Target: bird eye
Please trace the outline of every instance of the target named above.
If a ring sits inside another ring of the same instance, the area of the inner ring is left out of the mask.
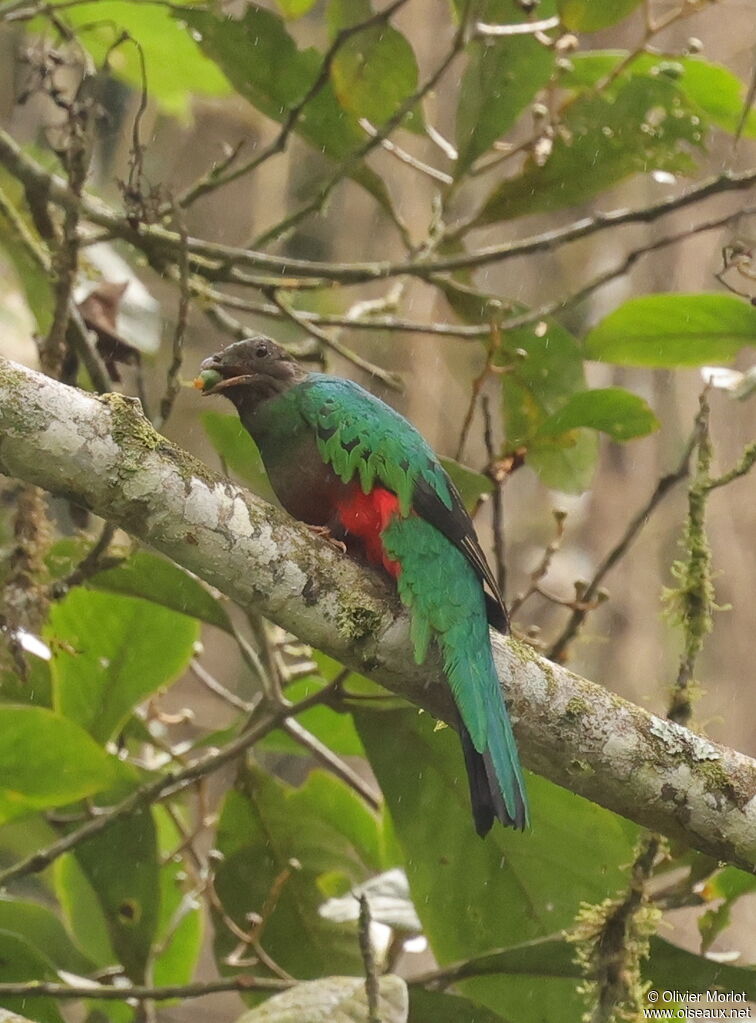
[[[256,346],[255,352],[255,357],[260,358],[265,357],[268,353],[267,345],[263,341]]]

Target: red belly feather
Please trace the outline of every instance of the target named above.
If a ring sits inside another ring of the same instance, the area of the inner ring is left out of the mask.
[[[399,504],[397,496],[382,487],[376,487],[368,494],[363,493],[359,486],[355,486],[346,498],[339,501],[337,515],[340,523],[347,533],[359,539],[369,562],[384,569],[394,578],[398,577],[401,567],[399,563],[388,558],[383,546],[380,535],[398,510]]]

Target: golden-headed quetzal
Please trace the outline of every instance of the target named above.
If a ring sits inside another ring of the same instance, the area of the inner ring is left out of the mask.
[[[410,423],[382,401],[351,380],[305,370],[286,351],[266,337],[258,336],[234,343],[204,361],[196,382],[205,394],[222,394],[233,402],[243,425],[257,443],[273,489],[286,510],[300,521],[325,528],[353,554],[379,568],[395,580],[401,600],[411,611],[411,632],[416,662],[423,662],[432,638],[440,645],[444,669],[460,718],[460,731],[477,833],[485,836],[496,817],[504,824],[524,829],[529,817],[516,744],[493,661],[488,625],[505,632],[509,624],[503,601],[459,494],[434,452]]]

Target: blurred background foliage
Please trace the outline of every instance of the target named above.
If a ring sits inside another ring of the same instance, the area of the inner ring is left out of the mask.
[[[737,464],[753,434],[753,373],[747,349],[756,334],[753,234],[754,31],[745,0],[674,2],[627,0],[394,0],[278,0],[274,3],[0,1],[0,326],[3,353],[82,385],[135,393],[164,433],[270,500],[257,452],[234,418],[203,406],[187,385],[203,357],[234,338],[265,330],[304,357],[360,380],[410,417],[447,460],[513,607],[515,631],[592,680],[754,755],[752,611],[754,485],[745,472],[712,493],[706,509],[714,590],[698,624],[712,631],[674,698],[692,633],[662,615],[662,591],[685,580],[686,481],[694,452],[713,444],[713,477]],[[249,618],[187,574],[60,501],[7,482],[3,490],[5,625],[0,713],[0,864],[13,872],[0,903],[0,980],[121,984],[121,994],[75,1004],[63,995],[0,1000],[35,1021],[236,1020],[246,1011],[245,1022],[323,1019],[426,1023],[637,1018],[646,988],[735,991],[756,999],[754,877],[642,835],[636,826],[532,776],[533,833],[473,836],[459,754],[447,731],[263,621]],[[151,782],[237,737],[271,683],[310,708],[260,739],[249,761],[198,779],[185,794],[151,799]],[[136,793],[131,813],[46,866],[13,867]],[[210,986],[221,976],[236,993],[127,1001],[129,984]],[[370,934],[381,983],[371,1003],[359,978],[371,971],[357,934]],[[358,923],[358,894],[365,894],[373,924]],[[699,394],[708,379],[710,415],[699,415]],[[272,998],[250,976],[286,990]],[[67,203],[49,174],[68,181]]]

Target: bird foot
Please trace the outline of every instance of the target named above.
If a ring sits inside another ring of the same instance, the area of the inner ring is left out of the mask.
[[[307,527],[313,534],[323,539],[342,554],[347,553],[347,546],[343,541],[339,540],[333,536],[330,530],[327,526],[315,525],[308,524]]]

